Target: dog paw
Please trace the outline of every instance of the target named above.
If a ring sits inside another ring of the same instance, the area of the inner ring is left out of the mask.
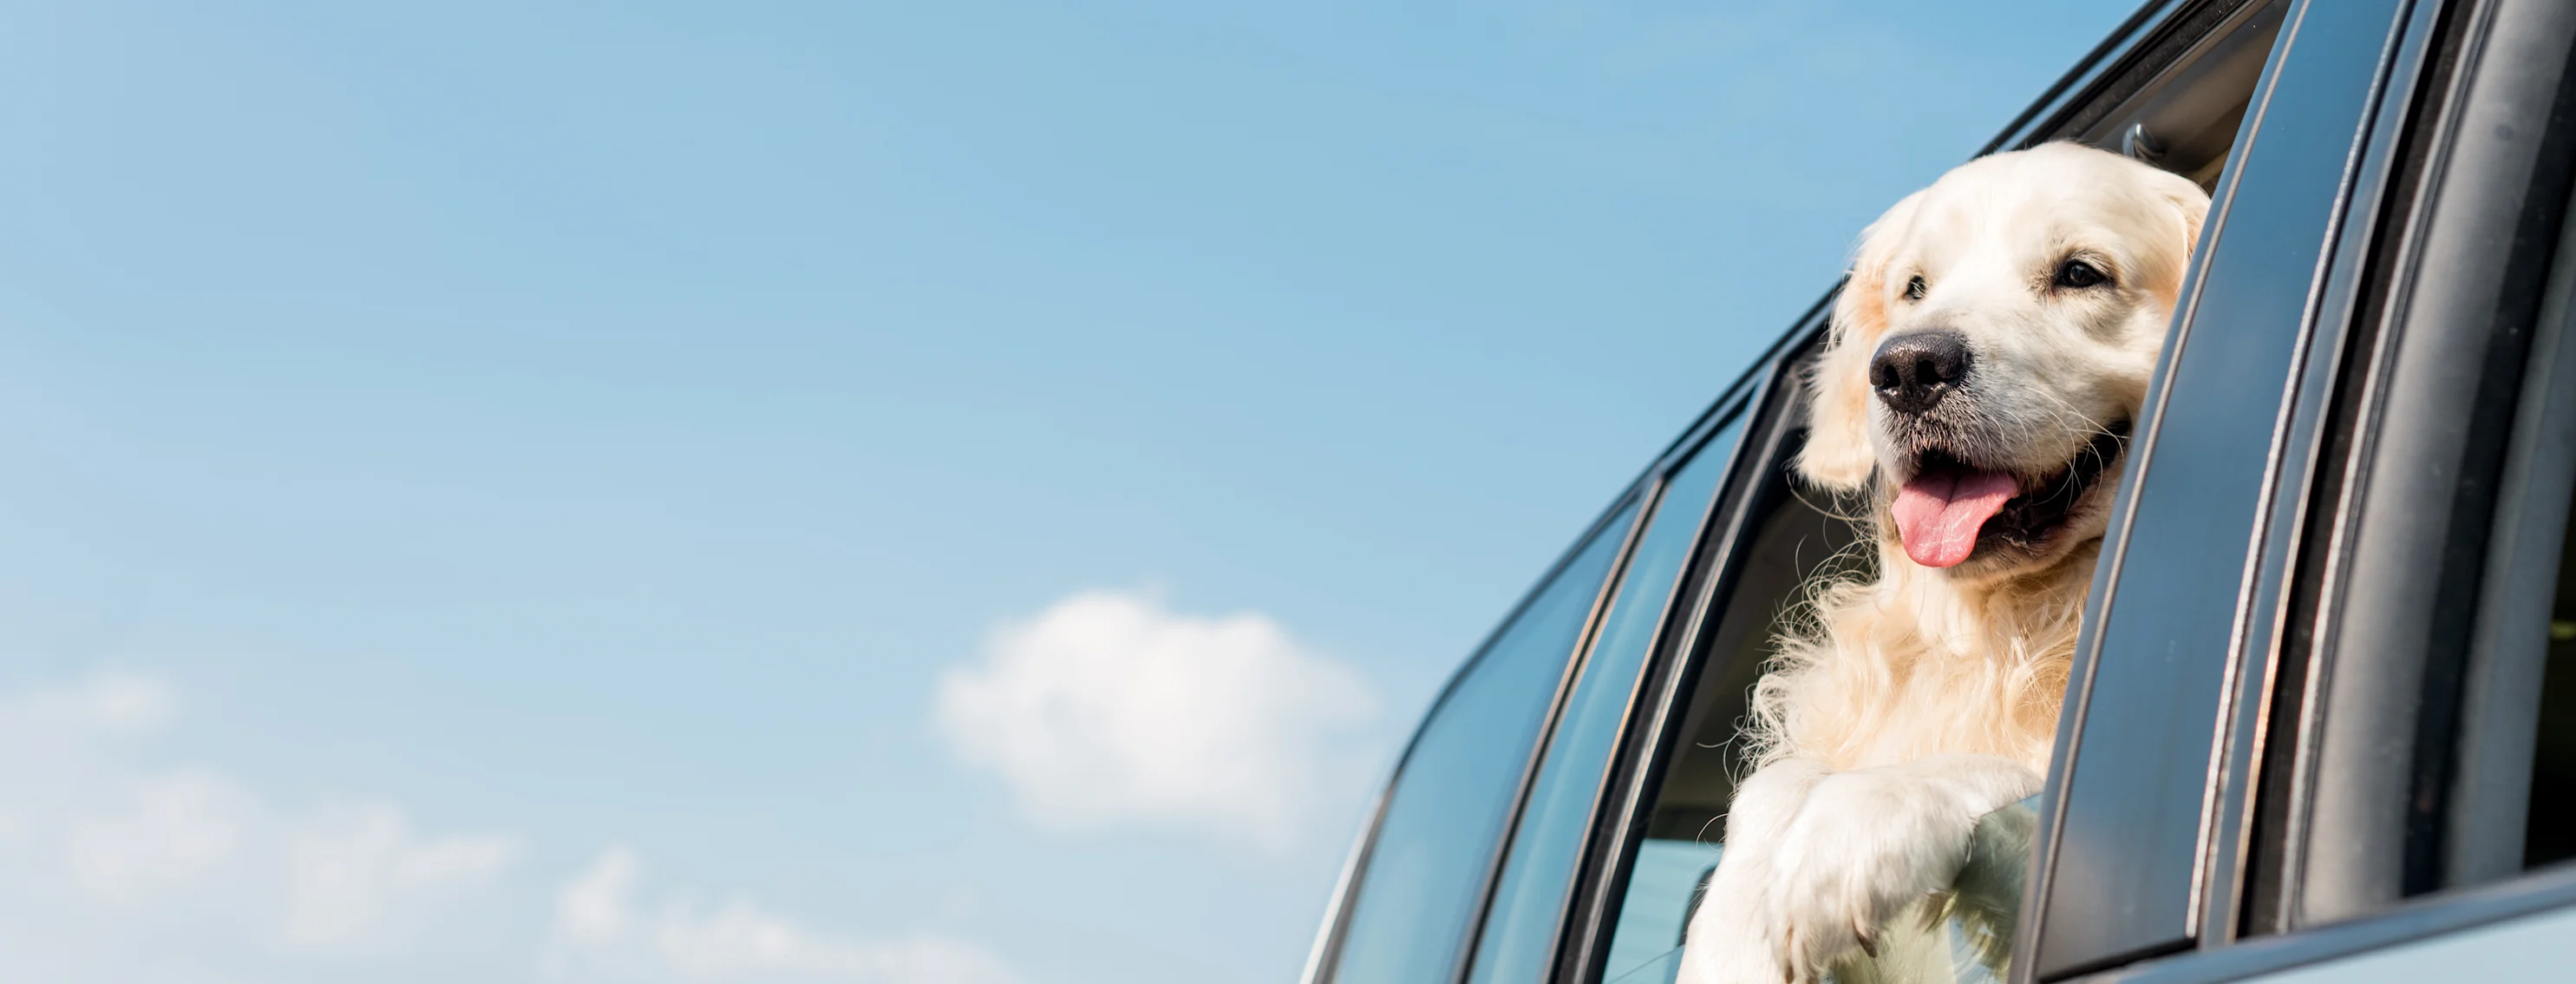
[[[2039,781],[2027,768],[1991,758],[1982,762],[1930,762],[1838,773],[1816,782],[1798,813],[1772,846],[1769,882],[1753,922],[1766,928],[1769,955],[1784,982],[1820,981],[1834,964],[1863,954],[1874,955],[1880,929],[1929,896],[1949,890],[1962,867],[1979,816],[2026,793]]]

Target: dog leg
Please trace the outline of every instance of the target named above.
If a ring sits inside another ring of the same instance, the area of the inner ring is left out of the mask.
[[[1684,953],[1676,984],[1780,984],[1786,979],[1768,942],[1772,928],[1765,918],[1774,908],[1766,899],[1777,877],[1772,864],[1778,844],[1814,786],[1829,774],[1820,764],[1804,759],[1785,759],[1758,770],[1738,787],[1729,805],[1719,866],[1699,907],[1688,926]]]
[[[1718,873],[1690,929],[1681,980],[1687,984],[1773,984],[1820,981],[1833,964],[1872,948],[1878,928],[1926,896],[1950,889],[1965,860],[1974,827],[1983,814],[2029,795],[2042,781],[2034,771],[2016,761],[1992,756],[1952,754],[1896,765],[1831,774],[1803,760],[1785,760],[1759,771],[1737,792]]]

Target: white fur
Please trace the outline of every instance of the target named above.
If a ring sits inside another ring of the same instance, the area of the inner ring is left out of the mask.
[[[2137,415],[2208,199],[2186,179],[2094,149],[2058,144],[1972,161],[1896,205],[1864,234],[1825,346],[1807,375],[1813,417],[1797,470],[1823,491],[1867,497],[1877,529],[1877,578],[1816,585],[1806,626],[1779,641],[1779,654],[1755,691],[1752,745],[1757,769],[1738,787],[1727,821],[1722,862],[1688,932],[1680,984],[1812,982],[1874,943],[1882,926],[1928,896],[1955,892],[1953,908],[2008,924],[2018,885],[1955,885],[1979,817],[2040,789],[2081,610],[2119,467],[2106,471],[2054,535],[2022,552],[1980,552],[1961,566],[1935,570],[1911,562],[1885,516],[1907,460],[1866,377],[1879,340],[1912,328],[1945,328],[1966,336],[1977,366],[1956,398],[1974,410],[1976,437],[2008,452],[1988,466],[2032,477],[2061,471],[2107,424]],[[2082,291],[2052,289],[2049,278],[2067,256],[2081,256],[2113,275],[2110,287]],[[1914,276],[1928,284],[1920,300],[1905,295]]]

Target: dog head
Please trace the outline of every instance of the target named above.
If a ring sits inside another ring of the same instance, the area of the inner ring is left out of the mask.
[[[2111,495],[2209,200],[2191,180],[2106,152],[2060,142],[1964,164],[1892,208],[1864,233],[1833,315],[1827,346],[1809,369],[1810,433],[1796,465],[1806,479],[1831,490],[1874,492],[1886,528],[1913,563],[1978,580],[2046,567],[2104,533]]]

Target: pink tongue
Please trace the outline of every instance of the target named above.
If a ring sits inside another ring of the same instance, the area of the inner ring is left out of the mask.
[[[1982,525],[2002,508],[2019,490],[2013,477],[1997,472],[1969,471],[1924,475],[1904,485],[1891,508],[1908,556],[1923,567],[1946,568],[1963,562],[1973,553]]]

